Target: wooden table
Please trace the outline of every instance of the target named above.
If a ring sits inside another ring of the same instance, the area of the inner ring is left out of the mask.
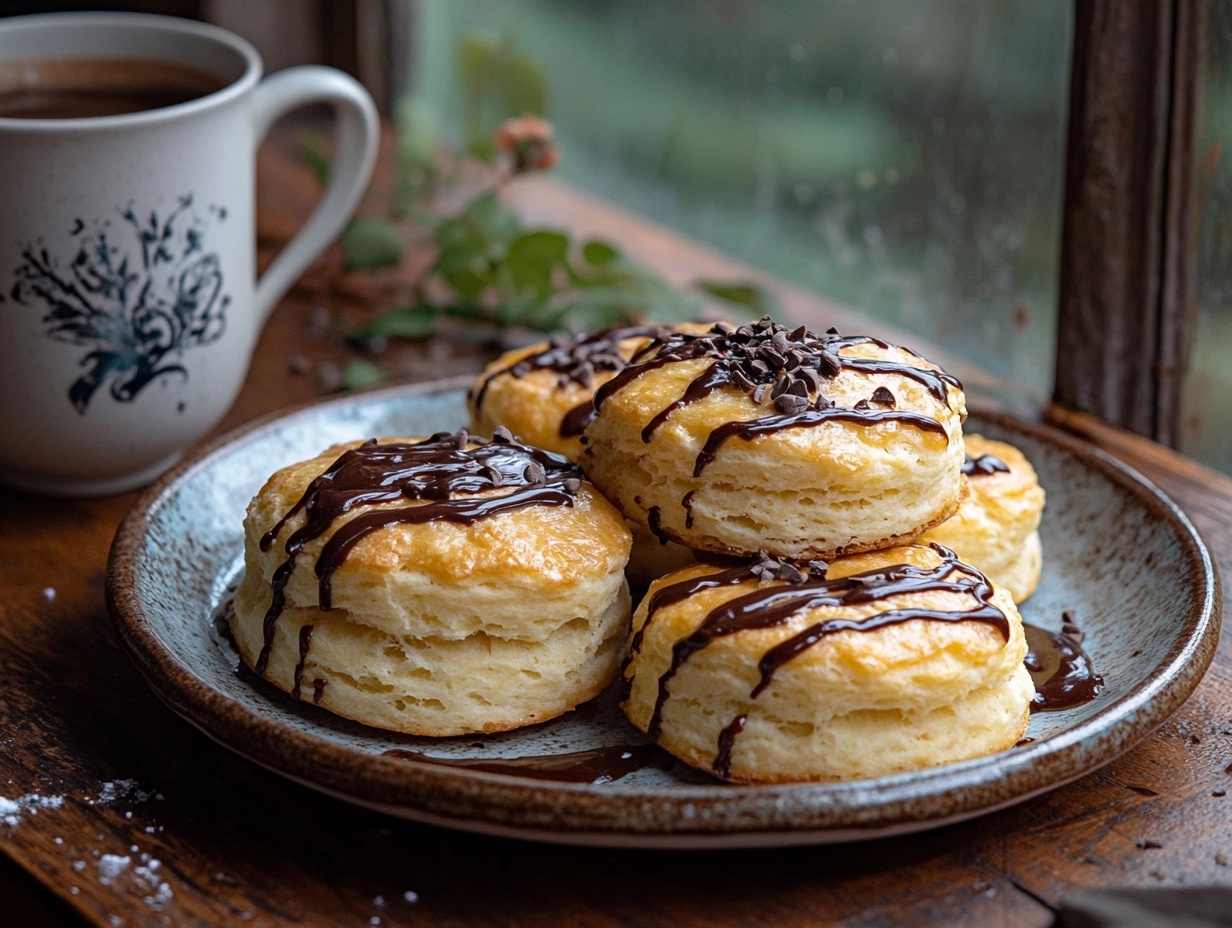
[[[535,845],[463,834],[394,820],[333,800],[258,768],[205,738],[158,702],[121,652],[104,609],[103,581],[109,544],[135,493],[87,501],[49,499],[0,490],[0,563],[6,591],[0,603],[0,794],[21,807],[0,823],[0,923],[19,925],[110,925],[803,926],[841,922],[846,925],[1047,925],[1058,902],[1079,888],[1232,883],[1232,691],[1232,651],[1227,632],[1209,674],[1188,703],[1146,742],[1093,775],[1015,808],[924,834],[837,847],[697,853],[593,850]],[[317,362],[340,363],[348,356],[340,332],[322,306],[347,321],[380,298],[381,286],[341,280],[335,254],[314,270],[276,312],[262,338],[246,388],[221,428],[323,392]],[[1221,561],[1232,548],[1232,482],[1153,444],[1056,410],[1056,421],[1144,472],[1184,507]],[[617,210],[545,181],[519,194],[529,210],[573,226],[598,227],[674,277],[733,275],[731,262]],[[312,192],[287,159],[267,159],[263,173],[262,224],[266,245],[286,235]],[[386,367],[418,380],[476,369],[485,356],[482,346],[440,339],[383,357]],[[853,329],[849,317],[786,287],[783,300],[794,315]]]

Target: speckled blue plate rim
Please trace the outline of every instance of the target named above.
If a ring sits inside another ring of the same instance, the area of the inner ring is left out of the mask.
[[[621,788],[542,781],[366,754],[270,719],[215,690],[169,647],[142,603],[137,580],[143,567],[142,539],[164,504],[201,469],[302,413],[463,390],[472,380],[466,377],[419,384],[388,386],[299,405],[255,420],[203,446],[143,493],[120,526],[113,543],[107,574],[107,606],[126,651],[150,687],[168,706],[213,739],[262,766],[330,794],[402,817],[474,831],[565,843],[657,847],[727,847],[785,845],[850,840],[929,828],[1003,808],[1081,777],[1135,746],[1175,711],[1193,691],[1212,660],[1219,638],[1222,607],[1219,577],[1207,547],[1186,515],[1149,480],[1114,458],[1054,428],[995,413],[972,414],[980,420],[1058,447],[1126,491],[1176,536],[1187,570],[1174,581],[1189,602],[1171,647],[1150,676],[1093,717],[1043,741],[984,758],[907,774],[841,783],[758,786],[713,785]]]

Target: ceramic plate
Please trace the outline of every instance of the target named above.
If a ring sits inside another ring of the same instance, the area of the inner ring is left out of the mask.
[[[1030,457],[1049,496],[1041,530],[1045,560],[1040,588],[1022,609],[1026,622],[1059,630],[1062,610],[1072,610],[1087,635],[1085,646],[1107,686],[1094,701],[1071,710],[1033,715],[1028,743],[997,755],[915,773],[839,784],[750,787],[724,785],[667,759],[603,784],[549,780],[388,755],[399,750],[447,760],[556,757],[645,745],[643,737],[626,722],[609,696],[550,723],[495,736],[433,740],[396,735],[362,727],[290,698],[249,674],[236,674],[237,656],[215,624],[242,565],[242,518],[247,503],[271,472],[343,440],[452,430],[465,420],[463,382],[453,381],[348,395],[253,423],[225,437],[186,461],[143,495],[118,531],[109,568],[109,603],[122,639],[148,683],[175,711],[213,738],[251,760],[321,791],[405,818],[488,833],[579,844],[661,847],[746,847],[845,841],[935,827],[1016,803],[1086,774],[1135,745],[1182,703],[1211,661],[1219,634],[1218,581],[1208,552],[1188,519],[1143,477],[1057,431],[996,416],[972,416],[966,430],[1012,441]]]

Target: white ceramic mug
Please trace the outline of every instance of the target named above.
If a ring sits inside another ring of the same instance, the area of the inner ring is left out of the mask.
[[[250,43],[222,29],[188,20],[135,14],[41,14],[0,21],[0,63],[38,59],[152,59],[207,73],[221,88],[186,102],[124,114],[64,119],[0,117],[0,481],[19,488],[56,494],[97,495],[137,487],[163,471],[227,412],[242,385],[260,328],[275,303],[307,265],[336,237],[368,183],[380,136],[375,108],[363,86],[340,71],[316,66],[287,69],[261,81],[262,60]],[[337,141],[329,186],[306,224],[258,281],[255,274],[255,154],[260,140],[279,116],[309,102],[327,102],[335,110]]]

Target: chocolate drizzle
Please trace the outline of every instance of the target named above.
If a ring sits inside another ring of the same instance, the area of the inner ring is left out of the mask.
[[[559,437],[566,438],[580,436],[595,417],[596,413],[593,398],[589,398],[564,414],[559,429]]]
[[[747,714],[740,714],[719,733],[716,757],[712,767],[714,774],[719,777],[725,779],[730,775],[732,756],[732,751],[736,738],[743,730],[747,721]]]
[[[686,529],[691,529],[694,524],[693,501],[696,490],[690,490],[681,498],[681,503],[682,507],[685,511],[685,520],[684,524]]]
[[[301,626],[299,634],[299,658],[294,671],[291,697],[297,700],[301,698],[302,681],[314,627],[313,625],[308,624]]]
[[[264,676],[273,645],[276,622],[285,607],[285,589],[304,545],[326,534],[339,518],[363,507],[400,502],[410,504],[363,510],[339,525],[322,548],[315,563],[320,610],[332,609],[331,578],[358,542],[385,526],[443,521],[462,525],[531,506],[572,506],[580,486],[581,472],[564,457],[515,442],[506,429],[500,428],[491,442],[470,438],[464,430],[454,435],[439,433],[423,441],[379,443],[374,439],[345,452],[309,484],[301,498],[260,541],[261,550],[267,551],[292,518],[303,512],[304,522],[285,541],[286,560],[273,572],[271,604],[263,620],[264,643],[253,670]],[[306,654],[306,643],[301,636],[301,651]]]
[[[922,414],[894,411],[866,411],[853,408],[820,408],[812,407],[796,413],[769,416],[754,420],[728,422],[712,431],[695,461],[693,476],[699,476],[704,468],[713,461],[719,449],[729,438],[736,437],[746,440],[790,428],[812,427],[834,419],[870,425],[892,421],[908,423],[924,431],[930,431],[945,436],[946,431],[942,423]]]
[[[712,610],[692,633],[673,645],[671,664],[659,678],[657,695],[647,734],[656,741],[660,733],[663,708],[670,695],[669,684],[682,665],[693,655],[720,637],[740,632],[781,626],[802,612],[821,607],[840,608],[862,605],[896,596],[934,591],[965,594],[975,602],[972,610],[952,611],[911,607],[893,608],[862,619],[835,617],[816,622],[767,651],[759,661],[760,679],[749,695],[754,699],[769,686],[776,670],[826,637],[840,631],[867,632],[916,619],[952,622],[980,622],[995,627],[1007,642],[1011,631],[1008,617],[992,601],[993,587],[981,573],[958,561],[952,551],[933,543],[941,563],[930,569],[901,563],[838,579],[827,579],[824,564],[816,563],[803,570],[798,566],[765,558],[748,565],[668,585],[654,593],[648,605],[647,617],[631,643],[631,651],[637,652],[656,611],[705,589],[742,583],[751,580],[787,579],[787,585],[764,586],[735,598]]]
[[[1094,699],[1103,690],[1104,682],[1102,676],[1094,672],[1089,657],[1081,646],[1084,634],[1073,621],[1072,613],[1067,610],[1063,613],[1062,630],[1057,634],[1024,622],[1028,651],[1024,663],[1031,675],[1036,691],[1032,701],[1031,711],[1056,711],[1081,705]]]
[[[644,374],[671,363],[703,359],[711,362],[687,387],[684,393],[651,418],[642,431],[642,440],[648,444],[657,430],[679,409],[702,400],[720,387],[742,390],[760,407],[768,395],[776,414],[723,424],[713,431],[695,462],[695,477],[712,461],[720,446],[732,436],[747,440],[786,429],[814,427],[837,419],[871,426],[894,421],[946,436],[944,424],[924,414],[895,410],[897,400],[887,388],[878,385],[870,400],[863,400],[851,407],[840,407],[823,393],[823,384],[845,370],[868,374],[897,374],[918,382],[939,402],[949,405],[949,387],[962,388],[958,380],[944,371],[882,359],[845,356],[842,350],[865,343],[888,349],[889,344],[864,336],[843,337],[834,330],[820,337],[801,326],[791,331],[765,316],[760,322],[735,328],[720,323],[706,333],[672,332],[662,336],[595,392],[594,408],[599,409],[606,400]]]
[[[669,761],[658,747],[651,745],[632,745],[607,747],[576,752],[513,758],[441,758],[403,749],[388,749],[382,755],[440,765],[536,779],[575,783],[602,784],[618,780],[638,770],[653,766],[663,766]]]
[[[658,540],[661,545],[667,545],[670,539],[664,533],[661,524],[661,512],[658,506],[651,506],[647,514],[648,527],[651,532]]]
[[[487,373],[470,394],[470,401],[477,412],[482,409],[488,388],[497,377],[506,374],[519,379],[536,370],[550,370],[558,374],[558,386],[563,388],[571,382],[588,389],[592,387],[596,373],[621,371],[628,363],[621,351],[621,341],[643,337],[657,342],[671,330],[661,326],[623,326],[582,334],[561,334],[553,336],[544,350]],[[568,411],[562,420],[559,433],[562,438],[580,436],[595,415],[594,403],[589,399]]]
[[[964,455],[964,460],[962,471],[964,475],[973,476],[981,475],[986,476],[999,472],[1009,472],[1009,467],[997,457],[989,454],[985,454],[973,459],[970,455]]]

